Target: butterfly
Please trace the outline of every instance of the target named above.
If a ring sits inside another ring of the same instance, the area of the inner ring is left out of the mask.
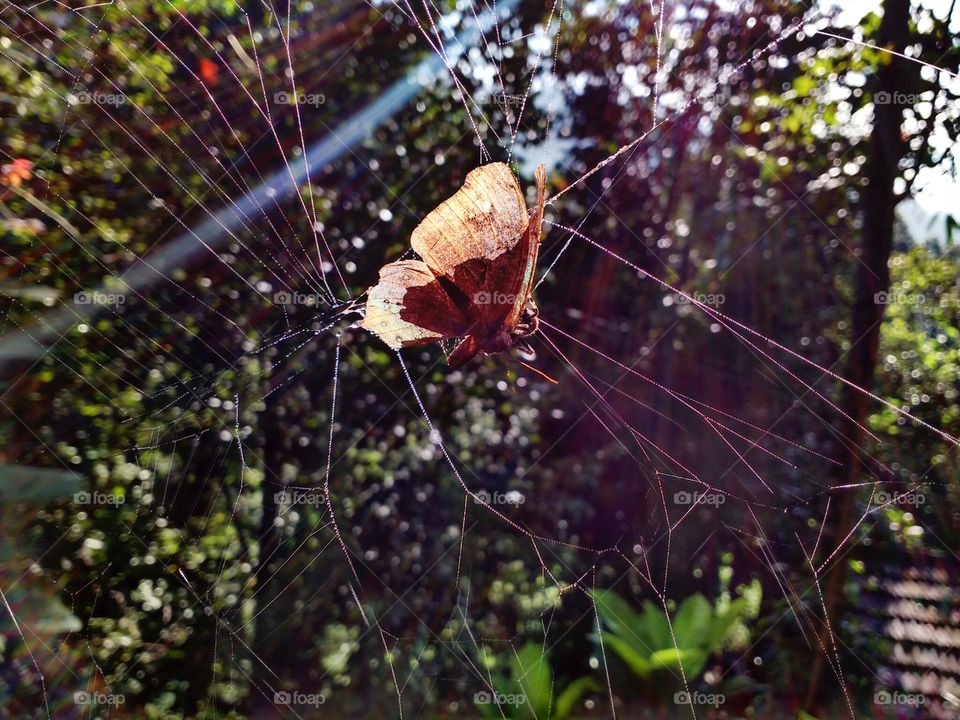
[[[505,163],[491,163],[471,170],[460,190],[429,213],[412,233],[411,245],[422,260],[401,260],[387,264],[380,270],[378,283],[369,290],[362,326],[382,339],[389,347],[396,349],[448,339],[462,338],[447,358],[450,368],[459,367],[478,354],[494,354],[515,346],[526,347],[525,339],[538,329],[538,309],[532,298],[534,274],[541,240],[541,229],[545,195],[545,166],[536,168],[536,204],[528,212],[517,178]]]

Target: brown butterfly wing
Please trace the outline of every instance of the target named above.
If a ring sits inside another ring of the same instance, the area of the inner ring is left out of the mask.
[[[533,213],[535,218],[529,217],[518,181],[508,166],[502,163],[492,163],[470,171],[462,189],[427,216],[413,233],[412,246],[436,274],[450,280],[457,289],[451,291],[467,316],[471,334],[479,336],[485,349],[494,351],[502,328],[513,329],[518,324],[531,289],[540,236],[539,230],[542,217],[544,174],[542,167],[538,169],[538,202]],[[537,232],[529,233],[530,221],[535,219]]]
[[[454,268],[452,280],[441,279],[449,293],[462,310],[468,321],[468,334],[477,335],[482,340],[499,333],[515,301],[515,295],[521,285],[526,249],[524,245],[519,242],[495,259],[478,258],[467,260]],[[487,342],[481,342],[486,350]]]
[[[451,197],[426,216],[412,234],[411,243],[413,248],[436,275],[445,277],[471,291],[477,288],[488,287],[484,263],[466,263],[478,260],[493,260],[513,248],[519,242],[529,222],[523,196],[516,177],[505,163],[492,163],[475,169],[468,174],[463,186]]]
[[[537,203],[528,216],[519,184],[509,167],[502,163],[493,163],[470,171],[462,188],[428,215],[412,234],[411,244],[425,262],[401,261],[383,267],[379,282],[370,292],[363,326],[378,335],[394,349],[458,336],[466,338],[450,357],[451,366],[462,364],[478,351],[498,352],[511,344],[503,336],[518,325],[531,290],[539,246],[544,198],[545,175],[542,165],[537,170]]]
[[[468,335],[468,319],[424,262],[411,260],[392,262],[381,269],[378,284],[369,290],[365,316],[361,325],[378,336],[389,346],[394,349]]]
[[[479,337],[482,350],[489,352],[497,352],[510,346],[509,333],[517,328],[532,291],[541,236],[542,217],[545,198],[545,168],[541,165],[536,169],[537,200],[530,212],[528,223],[514,245],[493,259],[484,258],[467,261],[454,269],[454,282],[458,289],[470,297],[470,305],[464,308],[470,324],[471,332]]]

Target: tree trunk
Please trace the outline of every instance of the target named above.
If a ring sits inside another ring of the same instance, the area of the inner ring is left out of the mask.
[[[865,168],[866,185],[861,196],[862,240],[858,256],[856,290],[851,321],[851,347],[843,376],[852,384],[870,391],[873,386],[884,307],[876,295],[887,292],[890,284],[889,260],[893,245],[896,197],[894,183],[899,173],[898,164],[908,150],[900,132],[904,105],[900,102],[916,83],[918,66],[889,54],[882,56],[874,93],[874,120]],[[842,542],[854,524],[857,493],[850,489],[866,467],[861,449],[864,439],[863,425],[869,409],[869,400],[863,393],[843,385],[840,405],[851,417],[840,419],[837,428],[840,447],[837,459],[842,462],[834,476],[834,487],[845,488],[837,491],[832,519],[834,546]],[[884,0],[882,20],[874,44],[902,54],[909,41],[909,0]],[[822,580],[826,612],[833,628],[837,629],[838,611],[842,604],[848,555],[840,552]],[[805,705],[812,709],[817,703],[826,668],[822,649],[817,648]],[[831,641],[825,626],[820,630],[823,648],[831,649]]]

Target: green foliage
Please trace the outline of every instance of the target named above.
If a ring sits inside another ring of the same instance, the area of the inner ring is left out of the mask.
[[[613,590],[600,590],[594,593],[598,615],[606,630],[598,639],[624,661],[634,674],[647,681],[659,671],[682,672],[688,683],[699,676],[710,657],[724,648],[744,642],[736,637],[736,630],[748,620],[757,617],[761,587],[757,579],[738,589],[738,598],[726,602],[720,599],[713,605],[700,593],[684,598],[671,620],[661,608],[646,600],[640,611],[636,611]]]
[[[887,298],[878,354],[877,391],[895,406],[955,437],[960,433],[960,303],[960,253],[954,248],[915,246],[895,254],[891,260],[892,285]],[[951,548],[960,537],[951,510],[960,499],[960,473],[953,444],[902,417],[884,405],[869,416],[869,428],[886,441],[875,447],[874,454],[894,469],[893,481],[880,489],[888,497],[902,496],[902,500],[883,504],[890,536],[899,544],[909,547],[921,547],[928,529]],[[892,451],[899,447],[910,447],[913,451],[908,458]]]
[[[82,630],[83,623],[58,595],[55,585],[38,576],[32,559],[36,554],[36,549],[22,526],[37,508],[76,492],[80,481],[74,472],[9,464],[0,464],[0,590],[4,594],[0,612],[0,667],[14,667],[24,647],[32,653],[32,648],[55,646],[71,633]],[[7,707],[7,692],[0,689],[0,710]],[[70,657],[57,663],[69,667]]]
[[[510,646],[508,658],[488,659],[488,664],[496,664],[497,659],[509,669],[509,674],[494,676],[491,683],[494,692],[480,691],[474,698],[477,707],[485,717],[515,719],[536,717],[545,720],[563,720],[568,717],[584,694],[601,689],[598,683],[589,676],[580,677],[570,682],[556,695],[557,689],[547,654],[541,646],[533,643],[526,643],[518,650]]]
[[[882,382],[896,404],[923,419],[930,418],[946,431],[960,426],[960,404],[955,402],[960,392],[960,261],[956,252],[941,255],[925,247],[915,247],[892,258],[893,283],[887,297],[880,352]],[[910,430],[910,423],[885,406],[870,417],[871,429],[889,436],[901,435]]]

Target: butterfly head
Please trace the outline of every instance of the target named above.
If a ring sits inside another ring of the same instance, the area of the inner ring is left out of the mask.
[[[529,337],[537,332],[539,325],[539,310],[535,302],[532,298],[528,298],[519,322],[511,333],[514,339],[519,339]]]

